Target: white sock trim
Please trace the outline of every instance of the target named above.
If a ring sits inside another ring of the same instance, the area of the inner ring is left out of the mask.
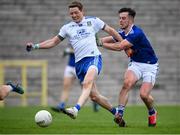
[[[78,112],[78,109],[75,107],[73,107],[74,111],[77,112]]]

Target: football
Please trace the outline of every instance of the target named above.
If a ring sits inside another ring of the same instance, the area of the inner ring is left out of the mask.
[[[52,122],[52,117],[51,113],[46,110],[41,110],[37,112],[35,116],[35,121],[38,126],[43,127],[48,127]]]

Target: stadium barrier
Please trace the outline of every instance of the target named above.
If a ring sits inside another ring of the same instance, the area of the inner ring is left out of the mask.
[[[27,106],[27,98],[29,97],[33,97],[40,96],[41,98],[41,105],[43,106],[47,106],[47,87],[47,65],[48,65],[47,61],[43,60],[0,60],[0,85],[2,85],[6,82],[4,82],[5,75],[5,71],[7,67],[13,67],[15,68],[20,67],[21,71],[21,81],[22,87],[23,87],[25,91],[23,95],[19,96],[21,97],[21,102],[22,106]],[[40,67],[41,69],[41,82],[42,86],[41,91],[33,92],[28,92],[27,89],[27,84],[28,86],[27,79],[27,69],[30,67],[34,67],[32,68]],[[0,103],[0,106],[4,106],[4,102],[2,100]],[[16,95],[18,94],[13,94],[13,96]],[[11,96],[10,94],[9,96]]]

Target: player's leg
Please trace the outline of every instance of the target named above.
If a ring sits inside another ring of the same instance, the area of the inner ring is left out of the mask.
[[[69,93],[75,78],[73,77],[64,77],[63,82],[63,89],[60,97],[60,101],[56,107],[51,107],[52,110],[56,112],[64,112],[66,106],[66,102],[67,102],[69,97]]]
[[[72,86],[75,79],[74,77],[64,77],[63,85],[63,89],[62,93],[60,97],[60,102],[62,103],[60,107],[63,108],[65,108],[65,103],[68,101],[70,90]]]
[[[150,126],[154,126],[156,125],[157,117],[157,111],[155,110],[153,102],[154,100],[152,96],[151,94],[150,96],[151,90],[152,90],[155,83],[156,78],[158,70],[158,66],[157,64],[153,65],[147,64],[148,65],[144,65],[146,66],[145,70],[143,74],[143,82],[140,89],[140,96],[143,101],[145,104],[148,110],[148,115],[149,113],[148,120],[148,125]]]
[[[78,77],[82,83],[82,92],[79,98],[77,104],[73,107],[65,109],[67,110],[67,114],[73,119],[77,117],[77,114],[78,112],[88,99],[90,95],[91,89],[92,91],[93,84],[98,74],[99,74],[102,67],[102,63],[101,56],[97,56],[93,57],[87,57],[83,59],[77,63],[76,64],[76,72]]]
[[[86,75],[85,76],[84,80],[82,84],[82,93],[78,101],[78,104],[81,106],[83,106],[85,102],[86,102],[89,97],[91,91],[93,87],[93,84],[97,75],[97,71],[95,67],[94,69],[93,65],[92,67],[89,67],[89,68]]]
[[[19,94],[23,94],[24,92],[23,88],[18,84],[13,84],[12,82],[8,82],[6,85],[2,85],[0,89],[0,100],[2,100],[6,97],[8,96],[11,91],[14,92],[18,93]]]
[[[92,68],[90,67],[87,72],[85,76],[84,80],[82,84],[82,92],[75,107],[68,108],[66,109],[67,113],[71,118],[75,119],[77,116],[78,112],[84,104],[85,104],[89,97],[90,93],[91,92],[94,80],[97,75],[97,72],[95,68]]]
[[[69,93],[75,79],[75,69],[74,67],[66,66],[64,73],[63,84],[63,88],[62,92],[60,96],[60,100],[59,104],[55,107],[51,107],[52,110],[56,112],[66,112],[64,111],[66,106],[66,102],[67,102],[69,97]]]
[[[119,124],[120,127],[122,127],[126,126],[125,121],[124,122],[123,118],[125,107],[128,101],[128,94],[131,89],[137,81],[138,79],[135,73],[134,72],[134,71],[128,69],[126,72],[125,72],[123,85],[119,94],[119,101],[118,112],[115,116],[115,117],[114,121],[118,124]]]
[[[126,105],[128,101],[128,94],[131,89],[137,81],[138,80],[135,73],[133,73],[135,72],[131,70],[127,70],[124,75],[124,78],[123,85],[119,94],[119,103],[125,106],[126,106]]]
[[[153,98],[150,94],[151,91],[153,87],[152,83],[147,82],[143,82],[140,89],[140,96],[143,101],[148,109],[149,110],[153,108]]]
[[[7,97],[12,89],[12,87],[8,85],[2,85],[0,88],[0,100],[4,100],[5,97]]]
[[[13,87],[12,88],[12,92],[15,92],[19,94],[23,94],[24,93],[24,89],[22,87],[19,83],[14,83],[10,81],[9,82],[8,81],[6,85]]]
[[[96,103],[97,103],[101,106],[109,111],[114,115],[115,115],[117,111],[116,112],[116,108],[113,107],[108,100],[108,99],[100,94],[95,83],[93,83],[93,87],[91,92],[90,95],[91,100],[95,102]]]
[[[153,87],[152,83],[147,82],[143,82],[141,87],[140,90],[140,96],[143,101],[145,104],[148,110],[148,115],[149,113],[148,120],[148,125],[151,126],[155,126],[156,124],[157,117],[156,119],[157,112],[154,107],[153,102],[154,101],[152,95],[151,97],[150,93]]]

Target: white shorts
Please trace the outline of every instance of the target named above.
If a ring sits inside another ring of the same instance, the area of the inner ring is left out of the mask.
[[[64,77],[76,77],[75,67],[70,67],[72,66],[67,65],[64,72]]]
[[[155,83],[159,68],[159,64],[158,63],[154,64],[149,64],[136,62],[132,61],[134,62],[130,62],[128,66],[128,70],[130,70],[134,72],[137,77],[138,80],[142,79],[144,83],[145,82],[150,82],[154,85]]]

